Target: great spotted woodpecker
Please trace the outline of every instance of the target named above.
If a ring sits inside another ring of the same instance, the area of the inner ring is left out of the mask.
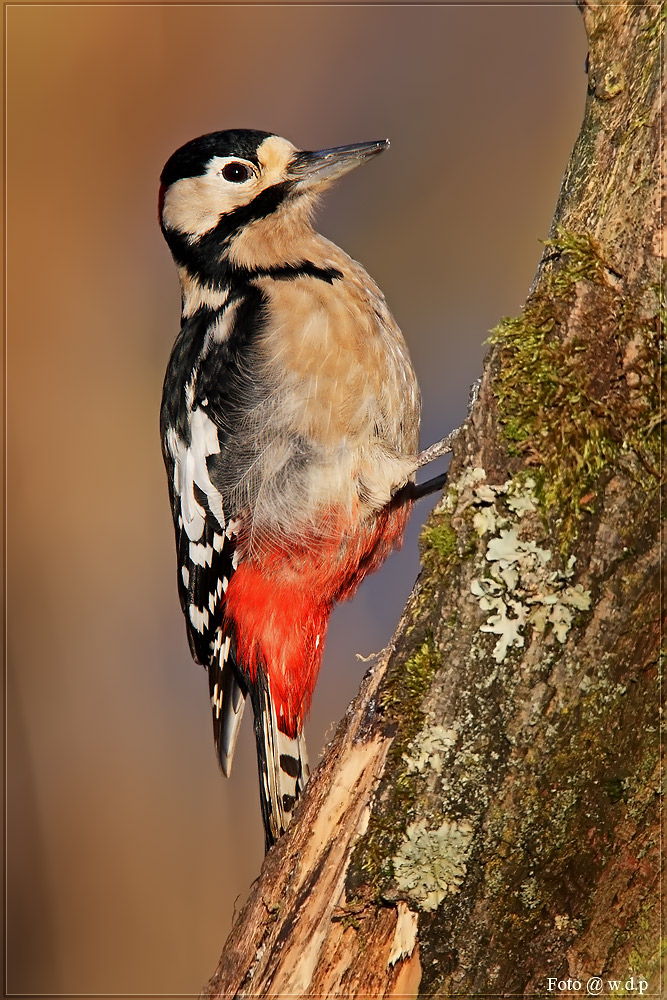
[[[179,271],[183,321],[167,367],[161,411],[161,435],[176,535],[179,595],[193,658],[208,668],[215,743],[223,771],[228,776],[247,695],[254,711],[262,809],[267,849],[284,831],[309,774],[303,728],[320,665],[328,621],[334,602],[351,597],[367,573],[376,570],[402,538],[412,499],[410,488],[417,466],[420,395],[406,345],[379,289],[359,264],[313,229],[310,220],[316,197],[337,178],[387,148],[386,140],[313,152],[300,151],[278,135],[252,130],[228,130],[205,135],[180,147],[167,162],[161,176],[159,211],[161,228]]]

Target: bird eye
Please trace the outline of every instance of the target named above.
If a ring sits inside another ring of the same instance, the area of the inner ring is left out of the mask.
[[[235,183],[242,183],[249,179],[252,175],[252,171],[246,164],[239,162],[230,162],[223,167],[221,173],[225,180]]]

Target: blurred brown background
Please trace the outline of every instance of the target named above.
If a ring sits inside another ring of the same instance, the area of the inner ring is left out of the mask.
[[[517,313],[530,284],[584,107],[584,30],[574,6],[478,7],[10,6],[7,19],[8,339],[7,989],[11,992],[196,994],[212,971],[231,922],[262,862],[262,839],[250,723],[246,722],[231,781],[223,780],[214,758],[205,672],[190,661],[176,590],[172,529],[158,438],[158,412],[163,372],[179,320],[177,277],[156,223],[157,178],[174,148],[198,134],[231,126],[274,130],[307,149],[390,136],[391,151],[342,181],[319,212],[320,230],[361,260],[382,287],[408,340],[424,394],[423,444],[429,444],[463,419],[470,384],[479,374],[487,332],[503,315]],[[354,658],[385,645],[418,570],[417,537],[429,504],[421,503],[403,549],[334,616],[308,731],[313,760],[358,686],[365,666]]]

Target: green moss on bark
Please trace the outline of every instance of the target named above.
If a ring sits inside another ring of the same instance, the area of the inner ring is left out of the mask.
[[[641,299],[645,315],[625,303],[615,290],[615,277],[590,236],[559,229],[555,238],[547,242],[553,253],[546,258],[549,271],[539,291],[531,295],[520,317],[505,319],[491,334],[500,354],[500,365],[494,384],[500,422],[510,452],[535,468],[538,495],[545,512],[555,512],[562,554],[570,551],[583,517],[594,512],[601,484],[610,467],[630,455],[638,459],[635,474],[648,475],[654,487],[659,463],[660,392],[659,387],[659,349],[663,336],[665,307],[655,286],[647,288]],[[585,329],[599,324],[598,343],[583,340],[577,328],[567,328],[577,307],[586,315]],[[614,377],[612,371],[625,368],[625,378]]]
[[[450,561],[457,557],[457,536],[451,524],[450,518],[445,515],[434,515],[423,529],[420,538],[420,548],[422,559],[422,563],[427,569],[442,572]]]

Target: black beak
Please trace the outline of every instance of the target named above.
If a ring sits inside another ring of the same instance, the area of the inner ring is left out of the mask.
[[[383,151],[389,146],[389,139],[375,141],[316,151],[303,151],[296,154],[289,168],[288,176],[292,180],[296,191],[304,191],[318,187],[323,188],[328,186],[341,176]]]

